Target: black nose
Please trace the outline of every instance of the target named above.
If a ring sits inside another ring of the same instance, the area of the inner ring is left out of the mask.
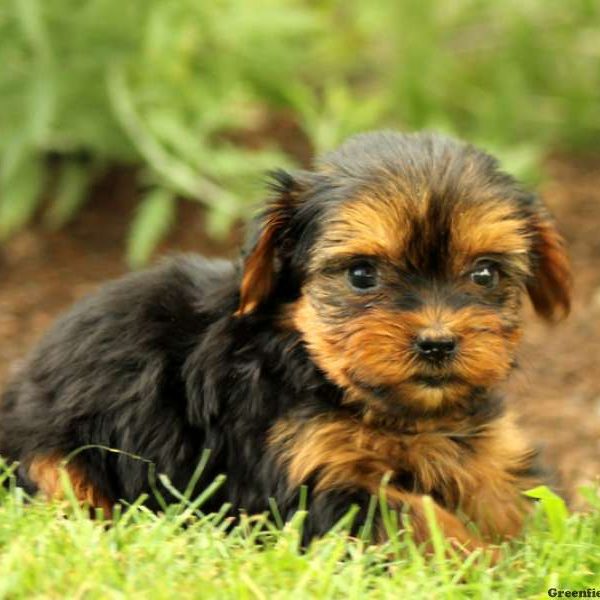
[[[452,357],[456,350],[456,341],[454,338],[447,337],[443,338],[418,338],[416,345],[419,355],[426,360],[433,363],[440,363]]]

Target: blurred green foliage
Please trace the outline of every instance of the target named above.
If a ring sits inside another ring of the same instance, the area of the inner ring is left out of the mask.
[[[131,264],[142,264],[173,221],[178,197],[198,200],[210,208],[209,228],[214,232],[225,231],[234,217],[243,216],[259,197],[261,174],[267,169],[294,161],[278,149],[278,132],[272,117],[277,114],[295,123],[317,153],[329,148],[355,131],[384,126],[408,130],[430,128],[457,134],[499,153],[508,169],[527,177],[533,173],[541,152],[554,148],[577,149],[598,145],[600,138],[600,3],[596,0],[455,0],[360,1],[342,0],[5,0],[0,5],[0,236],[6,238],[27,223],[43,204],[46,224],[58,228],[72,217],[84,201],[90,181],[110,163],[123,162],[139,165],[140,209],[132,224],[129,251]],[[50,154],[62,157],[50,180],[44,160]]]

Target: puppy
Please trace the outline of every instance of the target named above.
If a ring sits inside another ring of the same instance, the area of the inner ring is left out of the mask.
[[[212,511],[229,501],[233,511],[264,512],[273,497],[285,519],[298,509],[300,486],[308,487],[309,511],[304,530],[305,542],[328,531],[353,505],[359,506],[354,532],[365,522],[371,497],[380,494],[407,519],[418,542],[429,540],[424,495],[432,497],[435,517],[445,535],[467,550],[517,534],[530,507],[521,492],[539,483],[533,453],[494,388],[507,378],[513,366],[521,329],[520,306],[526,292],[540,316],[553,321],[569,311],[570,275],[562,240],[540,201],[502,171],[492,157],[468,145],[438,135],[377,132],[357,136],[317,162],[313,171],[275,172],[272,179],[273,196],[257,222],[244,260],[238,264],[183,256],[110,284],[69,311],[41,342],[3,396],[0,408],[0,455],[19,464],[19,482],[30,491],[60,497],[59,469],[64,465],[78,499],[109,514],[117,501],[132,502],[146,492],[150,509],[161,508],[149,482],[150,463],[181,491],[187,487],[204,449],[212,451],[195,492],[224,472],[227,481],[202,509]],[[386,538],[380,513],[374,514],[376,539]],[[167,500],[175,500],[166,488],[159,490]],[[470,533],[466,524],[473,523],[479,534]]]

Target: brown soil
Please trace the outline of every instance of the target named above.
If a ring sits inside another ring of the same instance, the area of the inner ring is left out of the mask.
[[[560,472],[563,489],[571,494],[580,485],[598,478],[600,471],[600,162],[599,158],[580,160],[554,158],[548,161],[549,181],[541,190],[568,240],[574,265],[576,292],[572,314],[566,322],[553,327],[545,326],[527,310],[528,324],[519,369],[508,386],[510,401],[518,408],[531,437],[543,446],[545,459]],[[0,248],[0,385],[17,368],[23,356],[60,311],[107,279],[125,273],[124,242],[131,212],[135,205],[131,177],[119,171],[92,193],[92,200],[72,224],[60,232],[50,233],[35,225]],[[209,241],[204,233],[202,211],[197,204],[188,203],[181,206],[178,224],[170,239],[161,248],[162,253],[175,250],[197,251],[207,255],[233,256],[240,239],[239,228],[224,242]]]

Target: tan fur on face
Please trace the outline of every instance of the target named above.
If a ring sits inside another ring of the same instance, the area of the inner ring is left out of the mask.
[[[465,206],[459,205],[452,215],[452,256],[459,258],[464,257],[475,257],[488,254],[512,254],[526,258],[532,242],[527,233],[527,220],[514,216],[514,207],[507,203],[487,203]]]
[[[484,202],[461,201],[438,209],[448,211],[449,240],[448,276],[459,289],[479,293],[477,289],[469,289],[468,274],[477,259],[487,255],[502,256],[505,268],[521,280],[508,295],[503,308],[469,307],[453,311],[444,307],[443,301],[426,289],[412,291],[421,297],[426,307],[417,311],[404,311],[393,308],[393,287],[406,265],[419,265],[419,257],[412,254],[427,252],[427,244],[438,244],[436,231],[427,221],[437,211],[432,208],[433,201],[424,187],[419,198],[408,198],[397,190],[389,187],[381,190],[376,195],[365,193],[345,203],[327,220],[322,236],[314,247],[309,269],[312,275],[303,290],[304,295],[292,310],[289,320],[302,335],[315,362],[339,385],[349,391],[349,397],[366,396],[354,384],[358,379],[367,386],[394,386],[398,397],[409,403],[431,409],[460,400],[474,386],[490,387],[505,379],[511,368],[515,348],[520,336],[518,313],[523,282],[530,270],[529,253],[533,238],[524,217],[518,216],[514,204],[489,198]],[[439,371],[428,373],[428,365],[418,364],[414,350],[415,339],[427,330],[441,329],[459,340],[459,354],[452,367],[453,382],[437,388],[409,381],[416,375],[440,375]],[[350,289],[340,276],[327,276],[327,266],[338,257],[352,256],[381,258],[380,267],[386,270],[382,290],[367,302]],[[416,230],[417,244],[411,238]],[[365,310],[360,303],[368,302]],[[328,302],[328,296],[336,302]]]
[[[36,456],[31,462],[28,469],[28,475],[47,499],[64,499],[64,488],[60,476],[61,470],[65,471],[68,477],[75,496],[81,503],[91,508],[102,508],[105,517],[110,517],[112,513],[112,504],[106,497],[97,490],[82,471],[72,464],[64,464],[64,457],[58,455]]]
[[[431,200],[425,195],[418,201],[407,198],[398,192],[387,191],[379,196],[363,195],[345,204],[328,222],[323,237],[314,250],[312,268],[316,269],[329,259],[342,255],[380,256],[402,265],[409,257],[405,255],[406,245],[415,223],[426,221]],[[486,203],[458,203],[452,215],[451,256],[455,257],[454,270],[457,275],[471,264],[476,258],[490,254],[510,254],[522,271],[529,271],[528,254],[533,242],[532,237],[528,232],[528,223],[524,218],[515,216],[515,208],[511,204],[490,201]]]
[[[465,395],[472,386],[488,386],[503,380],[509,374],[513,354],[520,335],[519,329],[508,330],[497,315],[470,306],[457,311],[429,307],[417,312],[395,312],[375,307],[356,318],[336,322],[318,309],[309,297],[305,296],[294,307],[292,319],[295,328],[301,332],[308,349],[316,363],[339,385],[346,389],[355,389],[355,381],[359,380],[367,384],[393,386],[397,389],[398,397],[409,403],[419,403],[428,408],[435,408],[445,402],[450,403]],[[417,334],[428,328],[441,325],[459,340],[459,352],[451,367],[452,375],[463,382],[440,389],[431,389],[410,381],[416,374],[427,374],[428,367],[416,361],[412,347]],[[356,393],[364,396],[364,391],[358,389]]]
[[[400,260],[410,231],[410,216],[406,208],[406,202],[393,197],[389,198],[366,195],[344,205],[328,223],[323,237],[314,253],[314,268],[339,255],[368,255]]]

